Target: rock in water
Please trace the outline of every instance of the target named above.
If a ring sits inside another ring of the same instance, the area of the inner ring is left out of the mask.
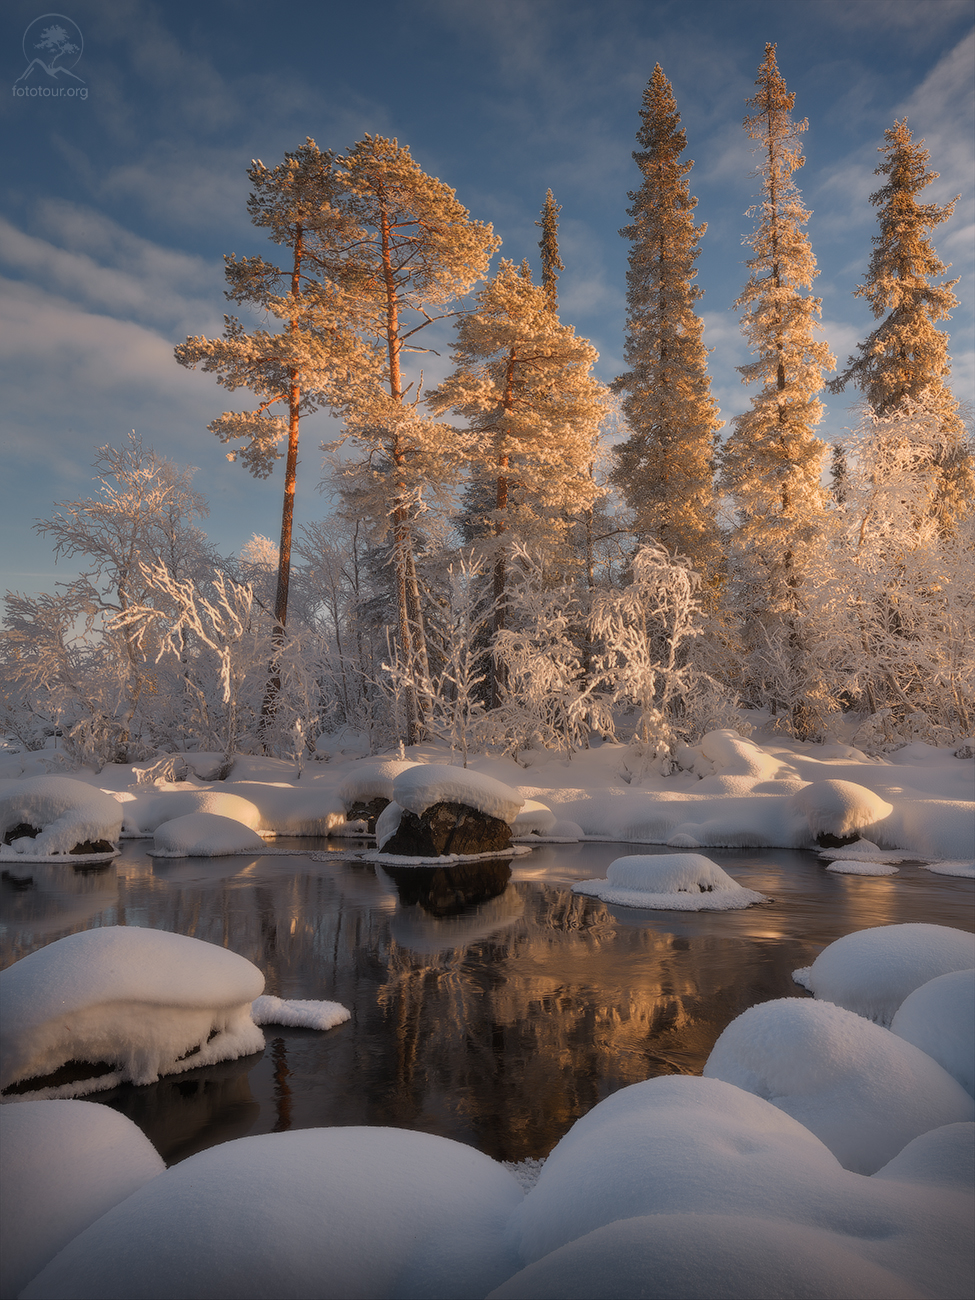
[[[503,850],[511,846],[511,829],[508,823],[464,804],[452,802],[437,802],[420,814],[404,811],[396,831],[383,845],[381,852],[398,856],[421,857],[438,857],[450,855],[469,855]]]

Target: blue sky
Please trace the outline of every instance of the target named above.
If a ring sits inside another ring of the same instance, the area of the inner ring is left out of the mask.
[[[932,202],[962,194],[953,219],[936,234],[937,249],[963,278],[951,331],[955,391],[968,400],[973,390],[973,26],[969,0],[683,0],[678,4],[635,0],[412,0],[410,4],[240,0],[153,4],[138,0],[87,0],[62,10],[83,33],[84,49],[72,71],[83,79],[88,97],[20,98],[11,89],[25,68],[24,29],[45,13],[44,5],[7,0],[0,18],[0,104],[5,186],[0,202],[0,352],[4,467],[0,589],[47,590],[71,572],[30,529],[60,501],[91,495],[94,451],[134,430],[177,463],[199,466],[195,484],[210,500],[209,533],[224,552],[240,548],[255,531],[276,538],[280,522],[281,474],[261,483],[228,461],[206,424],[229,404],[210,377],[178,368],[171,349],[188,334],[219,334],[224,310],[222,256],[269,250],[246,216],[247,167],[254,156],[271,165],[309,136],[340,152],[367,132],[400,138],[423,168],[451,185],[476,219],[492,222],[508,258],[538,260],[536,220],[548,186],[561,206],[561,317],[595,342],[606,381],[622,369],[627,243],[617,235],[639,177],[631,157],[643,90],[657,61],[672,81],[686,131],[698,219],[709,224],[698,266],[714,390],[727,421],[749,404],[735,367],[747,358],[732,305],[746,277],[742,241],[755,188],[742,120],[766,40],[778,43],[778,64],[809,126],[799,184],[808,206],[826,336],[841,363],[872,326],[868,308],[851,293],[867,266],[876,213],[868,201],[884,130],[905,114],[916,138],[925,137],[940,178],[924,194]],[[322,516],[319,442],[333,432],[325,416],[304,425],[298,523]],[[822,436],[841,437],[854,394],[829,399]],[[434,383],[448,366],[428,359],[424,382]]]

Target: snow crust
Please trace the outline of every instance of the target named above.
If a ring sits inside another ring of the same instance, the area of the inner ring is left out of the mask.
[[[794,973],[794,978],[820,999],[833,1003],[883,1025],[889,1025],[904,999],[928,981],[948,972],[975,968],[975,936],[954,928],[923,923],[908,923],[863,929],[842,937],[826,947],[811,966]]]
[[[456,802],[472,807],[487,815],[512,824],[525,801],[517,791],[497,780],[481,773],[440,763],[413,766],[397,775],[393,784],[394,801],[401,807],[418,815],[438,802]]]
[[[685,853],[662,855],[630,855],[616,859],[608,866],[606,879],[580,882],[573,885],[573,892],[599,897],[604,902],[624,906],[686,911],[739,909],[765,900],[765,896],[742,887],[713,861],[699,854]]]
[[[325,1031],[351,1020],[351,1014],[347,1008],[336,1002],[320,1000],[285,1000],[269,995],[262,995],[252,1002],[252,1018],[256,1025],[276,1024]]]
[[[139,1128],[112,1108],[81,1101],[28,1101],[18,1105],[0,1107],[0,1300],[11,1300],[58,1251],[104,1213],[164,1171],[166,1165]]]
[[[162,823],[156,828],[152,856],[178,858],[193,856],[215,857],[253,850],[265,851],[265,843],[259,834],[237,820],[210,812],[200,812],[184,815]]]
[[[0,858],[42,858],[69,853],[79,843],[102,840],[117,843],[121,832],[123,808],[112,796],[84,782],[61,776],[34,776],[18,782],[4,783],[0,788],[0,838],[23,822],[41,830],[36,837],[21,836],[8,845],[0,845]]]
[[[722,1080],[770,1101],[817,1135],[846,1169],[871,1175],[889,1161],[913,1138],[942,1125],[975,1119],[975,1104],[964,1088],[931,1057],[887,1029],[831,1003],[802,999],[781,999],[752,1006],[723,1031],[705,1064],[704,1077]]]
[[[905,999],[896,1012],[890,1026],[892,1032],[931,1056],[971,1094],[975,1096],[975,970],[963,970],[940,975],[917,988]]]
[[[466,1145],[423,1133],[385,1128],[346,1127],[269,1134],[232,1141],[200,1153],[171,1168],[114,1207],[67,1245],[22,1292],[24,1298],[87,1297],[97,1300],[233,1298],[243,1300],[301,1296],[341,1300],[393,1296],[451,1300],[484,1295],[519,1266],[505,1240],[507,1220],[524,1195],[517,1181],[499,1164]]]
[[[0,1090],[20,1081],[49,1075],[69,1061],[106,1062],[115,1067],[107,1074],[34,1092],[34,1098],[79,1096],[127,1081],[138,1084],[152,1083],[160,1076],[245,1055],[263,1049],[264,1037],[251,1018],[251,1002],[263,992],[264,976],[249,960],[218,946],[170,932],[130,927],[106,927],[73,934],[32,953],[0,973]]]

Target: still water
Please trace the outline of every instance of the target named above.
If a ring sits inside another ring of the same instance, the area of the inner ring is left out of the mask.
[[[864,927],[919,920],[973,930],[973,881],[938,876],[906,863],[894,877],[836,876],[811,853],[781,850],[707,851],[740,884],[772,897],[767,904],[727,913],[678,913],[613,907],[570,893],[572,881],[604,876],[607,863],[624,853],[669,851],[619,843],[545,846],[509,863],[388,872],[307,840],[278,841],[276,847],[302,850],[298,855],[153,861],[144,842],[128,842],[113,864],[96,870],[46,865],[2,880],[0,968],[69,933],[91,927],[124,924],[170,930],[229,947],[265,971],[268,992],[281,997],[336,1000],[351,1009],[352,1021],[326,1033],[267,1026],[264,1055],[187,1072],[147,1087],[124,1086],[92,1096],[138,1122],[170,1164],[208,1146],[244,1135],[328,1125],[392,1125],[448,1136],[504,1161],[544,1156],[579,1116],[624,1085],[662,1074],[699,1074],[716,1038],[729,1022],[754,1002],[805,994],[790,977],[836,937]]]

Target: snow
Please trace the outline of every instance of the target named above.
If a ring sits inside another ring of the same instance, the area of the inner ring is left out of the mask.
[[[395,777],[393,788],[395,802],[405,809],[419,815],[434,804],[441,802],[454,802],[475,808],[484,814],[512,824],[525,801],[517,791],[497,780],[474,771],[439,763],[412,766]]]
[[[485,1294],[518,1268],[504,1237],[507,1220],[524,1195],[517,1181],[501,1165],[468,1146],[429,1134],[395,1129],[346,1127],[267,1134],[229,1142],[193,1156],[155,1178],[101,1217],[65,1247],[22,1292],[25,1299],[64,1297],[129,1300],[133,1297],[187,1300],[233,1296],[237,1300],[292,1296],[349,1298],[394,1296],[452,1300]]]
[[[711,860],[699,854],[685,853],[664,855],[630,855],[616,859],[607,867],[607,879],[579,882],[573,885],[573,892],[596,896],[606,903],[624,906],[686,911],[739,909],[766,900],[763,895],[743,888]]]
[[[781,999],[752,1006],[723,1031],[705,1064],[704,1077],[722,1080],[768,1100],[815,1133],[847,1169],[872,1175],[914,1138],[941,1125],[975,1119],[975,1104],[964,1088],[931,1057],[887,1029],[831,1003],[802,999]]]
[[[861,859],[851,860],[836,859],[827,867],[827,871],[838,874],[882,877],[880,876],[890,876],[898,874],[898,868],[888,863],[865,861]]]
[[[794,973],[794,979],[822,999],[884,1025],[889,1025],[901,1004],[913,991],[937,976],[953,971],[975,968],[975,936],[950,927],[918,923],[866,928],[842,937],[826,947],[811,966]]]
[[[21,836],[8,845],[0,845],[0,858],[48,858],[70,853],[77,844],[102,840],[114,843],[119,839],[122,822],[122,807],[112,796],[84,782],[61,776],[36,776],[0,786],[0,838],[22,823],[41,829],[36,837]]]
[[[335,792],[338,798],[346,808],[357,802],[367,802],[376,798],[393,799],[393,783],[396,777],[416,764],[405,760],[384,759],[379,761],[371,760],[357,762]]]
[[[842,837],[868,830],[888,817],[893,810],[893,806],[862,785],[842,780],[828,779],[810,783],[791,796],[791,802],[805,817],[813,838],[825,833]]]
[[[269,995],[262,995],[252,1002],[252,1018],[256,1025],[276,1024],[325,1031],[350,1020],[351,1014],[347,1008],[335,1002],[316,1000],[285,1000]]]
[[[545,837],[556,825],[556,816],[548,806],[536,800],[526,799],[511,824],[513,837],[523,837],[533,834]]]
[[[917,988],[902,1003],[893,1017],[890,1028],[893,1033],[913,1044],[933,1058],[967,1090],[970,1095],[975,1095],[975,970],[962,970],[940,975]]]
[[[334,829],[345,824],[345,806],[337,797],[329,781],[312,781],[305,784],[291,785],[240,781],[227,784],[227,789],[253,802],[259,811],[260,821],[257,829],[263,834],[271,836],[326,836]]]
[[[223,948],[182,935],[134,927],[106,927],[73,934],[28,955],[0,973],[0,1087],[4,1090],[22,1080],[46,1077],[69,1061],[106,1062],[112,1067],[109,1073],[72,1083],[55,1084],[33,1092],[34,1098],[79,1096],[127,1081],[138,1084],[154,1082],[159,1076],[250,1054],[263,1048],[263,1036],[251,1018],[251,1002],[263,992],[264,975],[246,959]]]
[[[178,789],[135,800],[123,805],[126,829],[132,835],[151,835],[164,823],[196,814],[209,814],[232,820],[256,832],[261,824],[260,812],[253,802],[225,789],[215,790]]]
[[[258,833],[239,821],[226,816],[205,812],[184,815],[162,823],[156,828],[152,855],[157,857],[180,858],[194,856],[214,857],[255,850],[265,852],[265,842]]]
[[[166,1169],[163,1161],[137,1125],[109,1107],[76,1100],[34,1101],[0,1107],[0,1300],[11,1300],[60,1249],[108,1210]]]
[[[396,832],[405,809],[398,802],[392,801],[382,811],[376,821],[375,829],[377,849],[381,851],[386,843]]]

